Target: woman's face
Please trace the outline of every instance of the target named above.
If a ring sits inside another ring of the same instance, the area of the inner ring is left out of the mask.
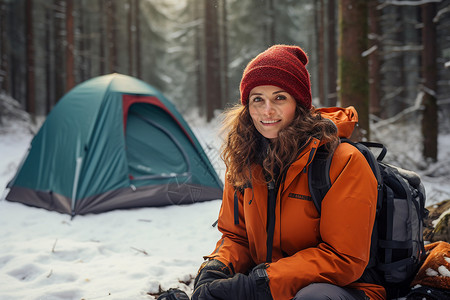
[[[289,125],[295,117],[296,105],[296,101],[289,93],[278,87],[270,85],[265,85],[263,86],[257,86],[250,91],[249,98],[249,113],[258,132],[268,139],[273,139],[277,137],[279,131]]]

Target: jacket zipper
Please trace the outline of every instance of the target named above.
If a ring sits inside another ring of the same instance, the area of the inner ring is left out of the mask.
[[[268,189],[267,218],[267,245],[266,262],[270,263],[272,260],[273,241],[274,237],[275,221],[276,215],[275,211],[276,205],[276,196],[277,192],[276,190],[274,181],[272,179],[267,185]]]

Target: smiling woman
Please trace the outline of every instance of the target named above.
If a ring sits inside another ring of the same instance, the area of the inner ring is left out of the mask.
[[[200,268],[194,284],[193,300],[234,299],[267,300],[295,299],[335,299],[362,300],[368,298],[378,300],[384,299],[384,289],[377,284],[357,282],[369,260],[371,231],[374,221],[377,196],[377,183],[369,166],[359,150],[347,144],[340,145],[338,136],[349,137],[357,120],[355,109],[332,108],[321,110],[312,107],[309,74],[305,66],[309,60],[303,50],[298,46],[275,45],[255,57],[245,68],[240,86],[241,103],[225,112],[224,127],[227,133],[222,155],[227,169],[225,186],[218,224],[222,236],[215,248]],[[308,171],[316,153],[333,154],[329,170],[333,186],[324,198],[320,216],[310,198]],[[354,181],[356,172],[360,176]]]

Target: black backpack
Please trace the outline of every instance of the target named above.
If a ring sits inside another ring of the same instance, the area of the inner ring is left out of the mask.
[[[423,261],[425,257],[423,234],[424,219],[428,213],[425,207],[425,191],[419,176],[414,172],[402,169],[382,162],[387,150],[381,143],[354,143],[347,139],[341,139],[341,142],[349,143],[358,149],[364,156],[368,162],[378,182],[378,192],[377,209],[371,242],[370,261],[359,281],[381,285],[386,289],[388,299],[400,297],[406,295],[410,289],[410,284]],[[325,195],[331,186],[329,171],[333,156],[320,146],[308,171],[309,187],[312,199],[319,213],[321,212],[321,203]],[[381,151],[376,160],[370,148],[377,148]]]

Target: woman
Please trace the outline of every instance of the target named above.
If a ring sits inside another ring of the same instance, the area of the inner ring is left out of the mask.
[[[261,53],[249,63],[244,71],[240,86],[241,104],[227,112],[225,122],[228,132],[222,155],[227,168],[225,188],[217,227],[223,234],[212,253],[206,257],[195,280],[192,299],[273,299],[278,300],[297,299],[385,299],[385,293],[382,287],[357,281],[361,276],[369,260],[371,234],[375,216],[377,191],[377,183],[365,159],[357,149],[347,143],[339,144],[339,136],[349,137],[357,121],[356,111],[352,108],[317,110],[312,107],[309,75],[306,69],[307,57],[301,48],[295,46],[275,45]],[[329,172],[333,185],[324,198],[320,216],[312,202],[308,186],[308,168],[317,150],[321,145],[334,155]]]

